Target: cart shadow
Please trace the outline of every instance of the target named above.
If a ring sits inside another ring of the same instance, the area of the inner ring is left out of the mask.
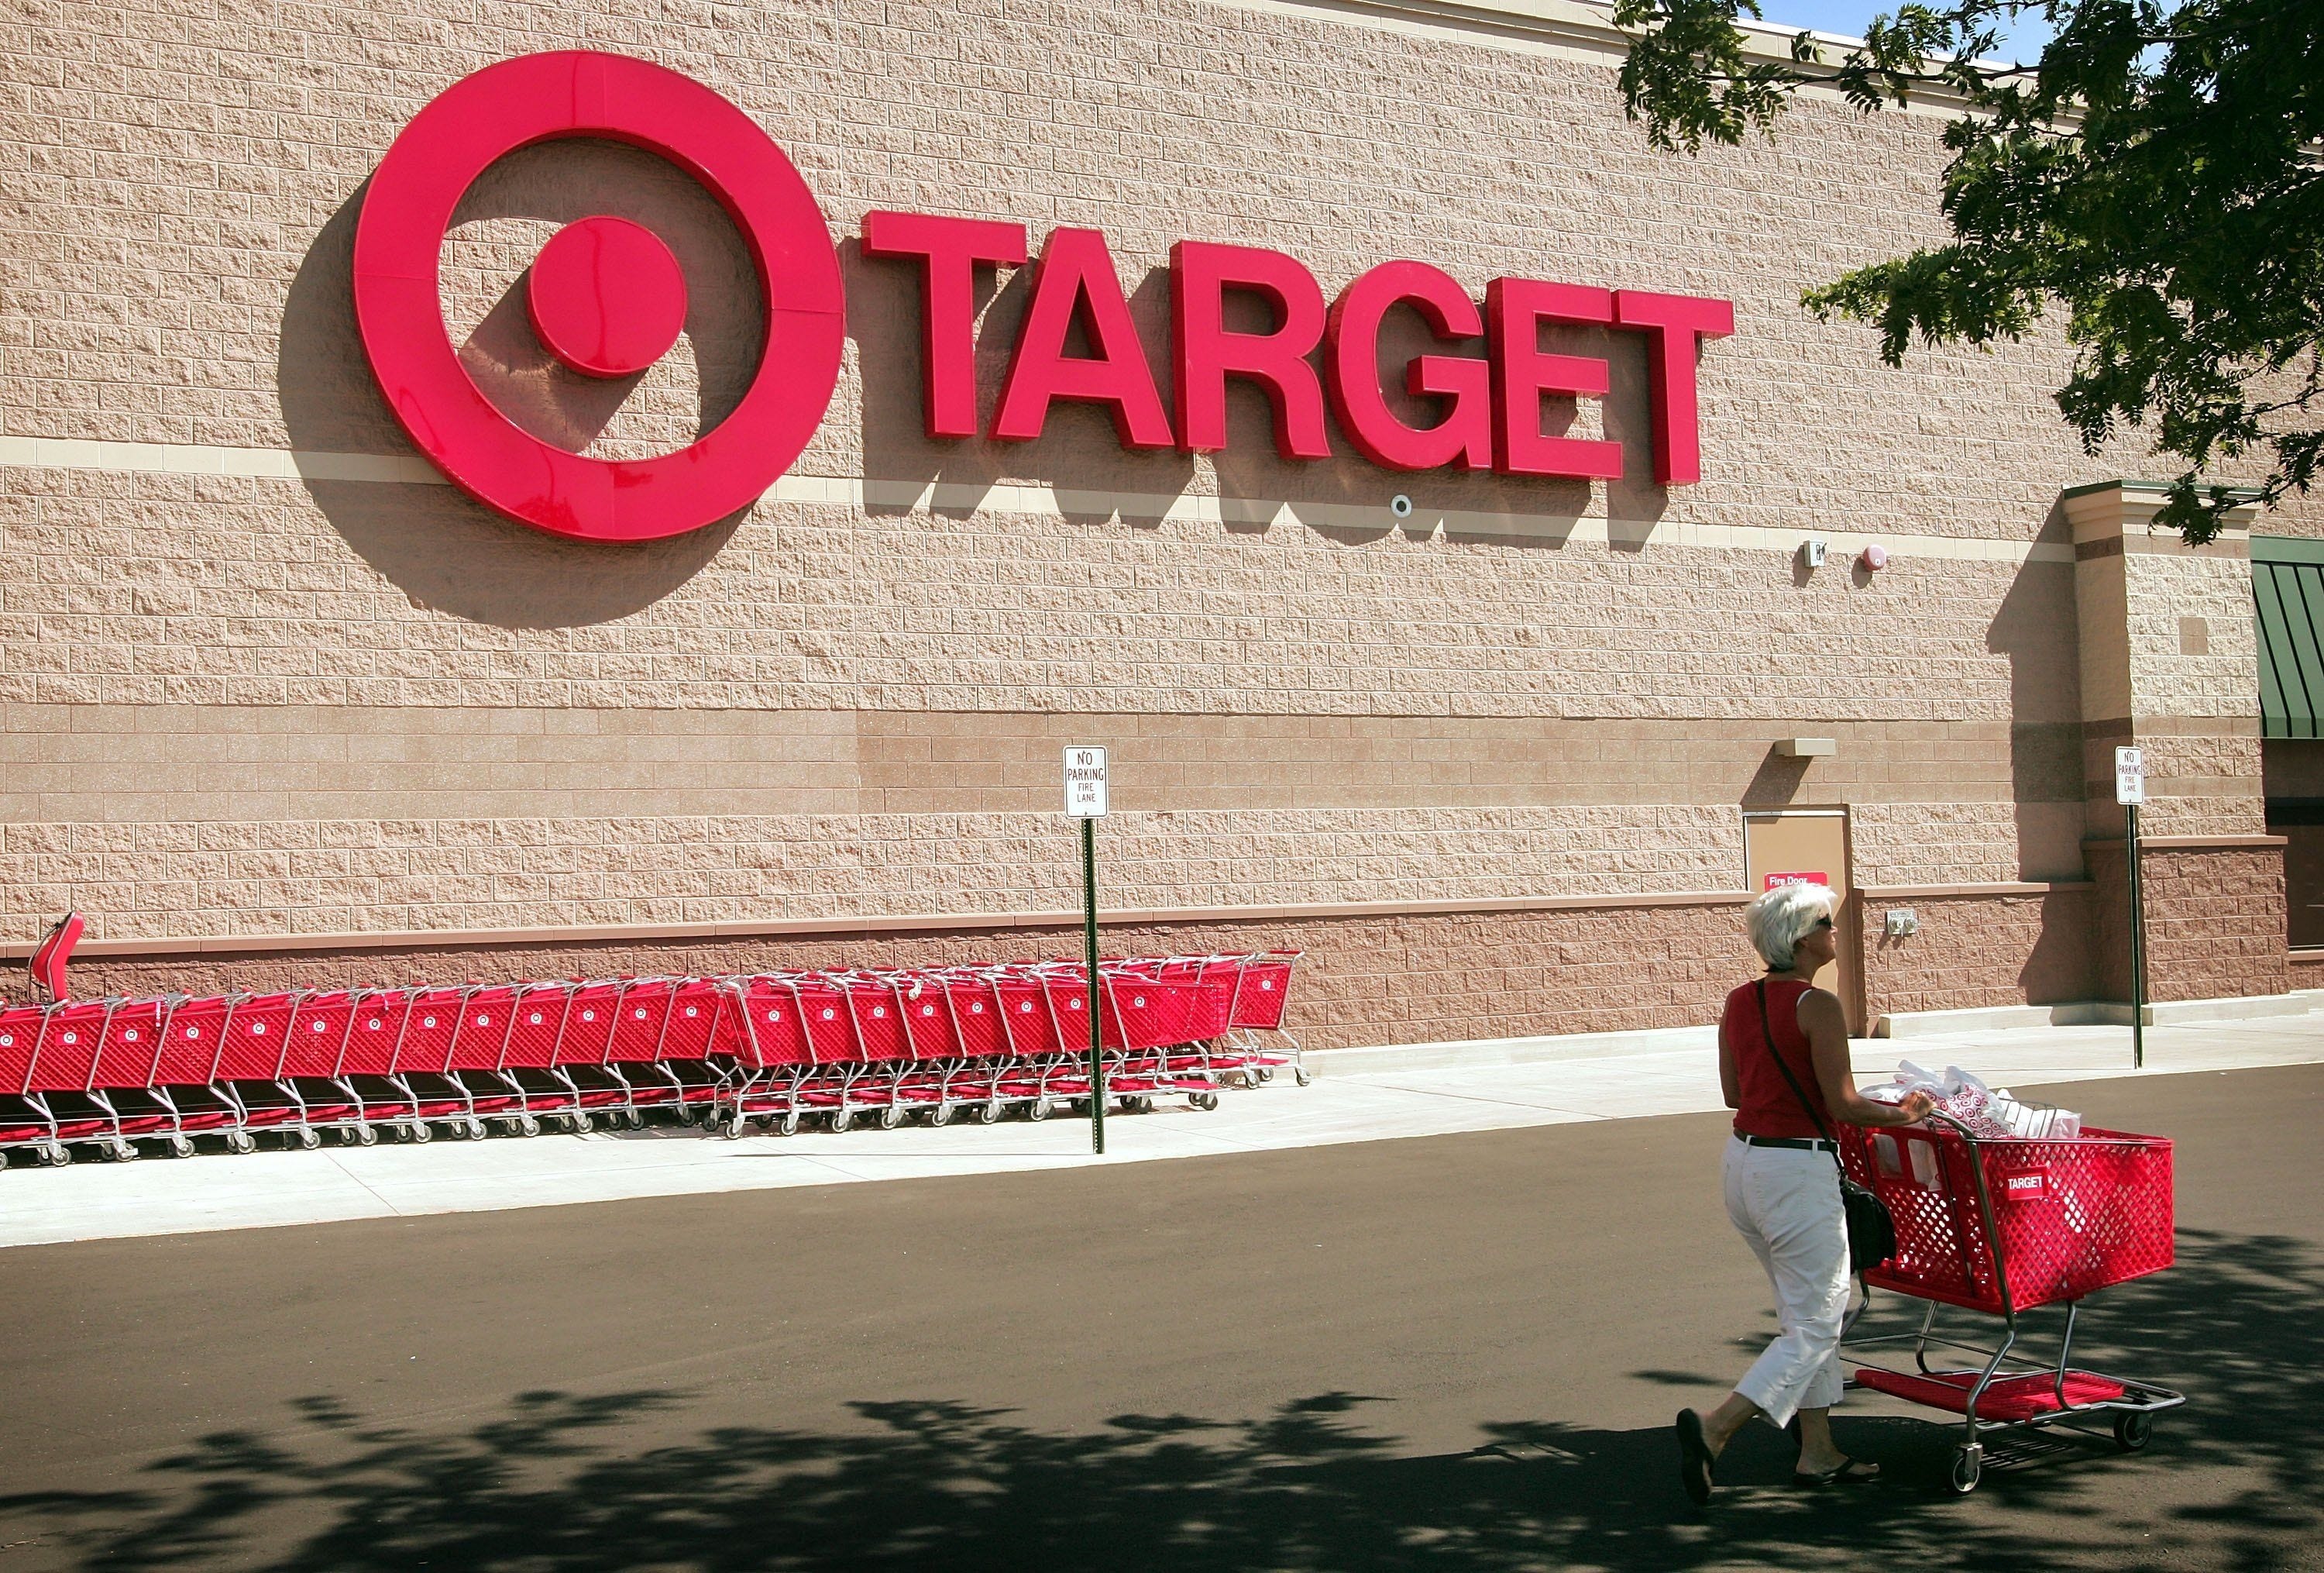
[[[2141,1559],[2264,1568],[2297,1562],[2324,1524],[2312,1453],[2324,1339],[2324,1252],[2280,1237],[2184,1236],[2181,1271],[2117,1292],[2104,1322],[2121,1335],[2123,1365],[2190,1392],[2144,1458],[2121,1458],[2105,1443],[2056,1439],[1997,1461],[1978,1498],[1953,1500],[1942,1485],[1955,1430],[1923,1419],[1871,1413],[1845,1420],[1842,1442],[1886,1467],[1877,1485],[1811,1494],[1790,1489],[1785,1439],[1764,1426],[1745,1432],[1721,1464],[1721,1494],[1708,1513],[1691,1509],[1677,1488],[1671,1433],[1535,1420],[1489,1424],[1485,1446],[1416,1457],[1385,1431],[1390,1401],[1333,1392],[1296,1399],[1250,1420],[1130,1414],[1077,1430],[1038,1430],[1004,1411],[941,1401],[858,1402],[850,1422],[826,1430],[699,1423],[691,1393],[529,1393],[448,1424],[374,1422],[336,1400],[311,1399],[281,1429],[210,1436],[113,1491],[0,1497],[1,1541],[32,1535],[52,1567],[116,1568],[397,1569],[835,1568],[929,1564],[949,1569],[1126,1567],[1185,1573],[1259,1568],[1342,1573],[1412,1568],[1502,1570],[1577,1565],[1670,1569],[1754,1564],[2119,1567],[2126,1535],[2142,1531]]]

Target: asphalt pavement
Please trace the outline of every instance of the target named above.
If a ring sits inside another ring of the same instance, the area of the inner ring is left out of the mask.
[[[1668,1420],[1679,1403],[1715,1402],[1771,1330],[1767,1289],[1717,1200],[1722,1115],[1608,1120],[1217,1157],[27,1246],[0,1254],[0,1573],[89,1568],[376,1569],[1279,1568],[1353,1573],[1392,1568],[2323,1566],[2324,1233],[2315,1142],[2324,1066],[2080,1083],[2059,1094],[2096,1124],[2178,1137],[2180,1265],[2091,1299],[2083,1315],[2085,1359],[2187,1391],[2144,1454],[2073,1439],[1993,1463],[1975,1496],[1944,1492],[1950,1428],[1885,1398],[1851,1394],[1841,1440],[1888,1467],[1879,1485],[1811,1494],[1790,1489],[1784,1439],[1757,1427],[1730,1452],[1714,1506],[1696,1512],[1678,1492]]]

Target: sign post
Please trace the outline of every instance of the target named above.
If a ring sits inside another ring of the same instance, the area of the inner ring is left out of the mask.
[[[2139,811],[2144,800],[2144,751],[2138,746],[2119,746],[2115,750],[2116,801],[2126,809],[2126,848],[2129,907],[2134,1069],[2144,1069],[2143,1021],[2145,995]]]
[[[1064,750],[1065,811],[1069,818],[1080,819],[1084,895],[1084,949],[1087,1022],[1089,1033],[1088,1069],[1093,1153],[1103,1155],[1106,1094],[1102,1057],[1099,992],[1099,958],[1096,898],[1094,881],[1094,825],[1107,811],[1107,754],[1103,748],[1068,747]]]

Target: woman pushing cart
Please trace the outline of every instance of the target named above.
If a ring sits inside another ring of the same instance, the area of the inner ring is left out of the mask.
[[[1973,1490],[1982,1472],[1986,1438],[2005,1430],[2108,1425],[2126,1451],[2144,1446],[2154,1412],[2185,1402],[2168,1388],[2074,1368],[2070,1362],[2079,1300],[2095,1290],[2171,1265],[2172,1248],[2170,1142],[2093,1129],[2062,1141],[1988,1137],[1941,1113],[1926,1092],[1909,1092],[1899,1105],[1870,1101],[1855,1089],[1839,1002],[1810,981],[1835,948],[1833,893],[1815,884],[1770,890],[1748,909],[1751,939],[1769,968],[1766,979],[1733,991],[1720,1033],[1721,1080],[1738,1119],[1725,1162],[1729,1215],[1767,1271],[1775,1292],[1781,1332],[1722,1404],[1707,1413],[1682,1410],[1676,1423],[1683,1485],[1698,1504],[1710,1498],[1718,1457],[1742,1426],[1760,1416],[1796,1432],[1802,1447],[1794,1483],[1826,1486],[1873,1479],[1877,1467],[1839,1452],[1827,1417],[1843,1387],[1841,1346],[1879,1288],[1927,1301],[1918,1331],[1857,1341],[1857,1346],[1910,1342],[1914,1369],[1859,1368],[1852,1383],[1961,1416],[1964,1430],[1950,1477],[1957,1493]],[[1865,1300],[1849,1314],[1852,1213],[1879,1214],[1860,1196],[1843,1208],[1843,1175],[1877,1198],[1895,1230],[1894,1250],[1876,1263],[1863,1238],[1854,1241]],[[2034,1363],[2021,1355],[2021,1312],[2054,1303],[2066,1308],[2056,1360]],[[2001,1317],[2003,1338],[1990,1349],[1936,1335],[1941,1303]],[[1957,1370],[1932,1366],[1932,1349],[1972,1353],[1981,1363]]]

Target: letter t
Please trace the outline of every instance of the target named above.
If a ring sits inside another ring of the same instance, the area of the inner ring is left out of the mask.
[[[978,264],[1020,266],[1028,260],[1027,232],[1022,225],[890,211],[873,211],[864,216],[862,250],[867,256],[923,259],[922,332],[926,428],[930,438],[970,438],[979,431],[974,367],[974,270]]]
[[[1729,336],[1734,332],[1733,305],[1726,300],[1619,290],[1614,295],[1617,325],[1646,331],[1648,338],[1649,396],[1655,480],[1665,486],[1698,482],[1701,469],[1696,375],[1697,346],[1700,339]]]

